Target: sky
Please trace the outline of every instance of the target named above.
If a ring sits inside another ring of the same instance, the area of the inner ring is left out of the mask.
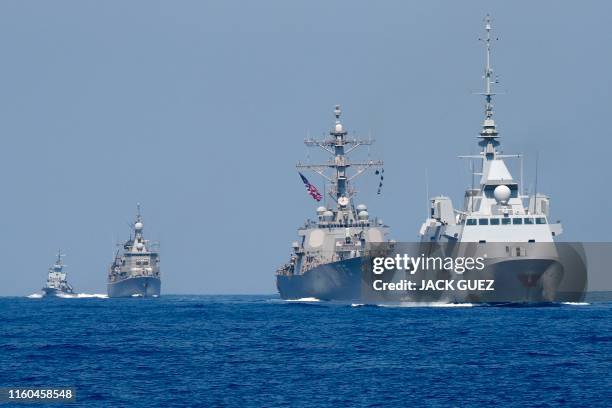
[[[608,180],[612,135],[608,121],[612,107],[612,31],[608,20],[612,10],[610,2],[506,1],[271,1],[34,1],[4,0],[0,4],[0,181],[0,244],[3,268],[0,272],[0,295],[25,295],[40,290],[58,248],[63,248],[70,282],[79,292],[105,293],[106,272],[118,242],[127,239],[138,201],[142,205],[146,238],[161,241],[162,293],[218,294],[275,293],[274,270],[288,259],[298,226],[314,215],[317,204],[307,194],[294,166],[299,160],[326,158],[302,144],[305,136],[322,136],[333,124],[333,106],[341,104],[345,128],[377,142],[360,156],[385,160],[385,182],[381,196],[376,195],[377,177],[370,173],[358,179],[358,202],[368,203],[370,214],[382,217],[392,230],[390,239],[415,241],[427,207],[426,193],[448,195],[460,207],[464,189],[471,184],[469,166],[456,155],[474,153],[483,116],[482,89],[484,50],[481,41],[484,15],[491,13],[497,40],[493,50],[493,67],[500,80],[494,111],[504,152],[525,154],[525,186],[534,188],[535,156],[539,155],[538,190],[551,196],[552,219],[563,221],[566,241],[609,241],[612,194]],[[320,176],[306,175],[322,189]]]

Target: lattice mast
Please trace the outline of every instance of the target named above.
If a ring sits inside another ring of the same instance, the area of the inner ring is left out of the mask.
[[[362,174],[368,169],[372,167],[381,167],[384,161],[376,160],[371,160],[363,162],[351,162],[347,155],[360,146],[372,145],[374,140],[370,139],[366,139],[347,138],[348,133],[343,126],[340,120],[341,114],[340,106],[336,105],[334,110],[335,120],[335,124],[329,134],[329,138],[322,140],[317,140],[310,138],[305,139],[304,143],[308,146],[318,146],[327,152],[332,156],[330,162],[322,164],[299,163],[295,166],[299,169],[308,169],[313,171],[322,176],[329,183],[328,196],[335,201],[338,209],[343,209],[350,205],[356,193],[356,189],[352,188],[351,181]],[[333,171],[328,175],[330,168]],[[351,173],[351,168],[356,170]]]

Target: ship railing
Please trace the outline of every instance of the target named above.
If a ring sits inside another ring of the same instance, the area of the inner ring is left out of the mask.
[[[310,219],[306,221],[303,228],[306,229],[321,227],[319,228],[351,228],[374,227],[385,227],[383,220],[377,217],[376,217],[365,220],[358,220],[351,222],[326,221],[322,220],[315,221]]]

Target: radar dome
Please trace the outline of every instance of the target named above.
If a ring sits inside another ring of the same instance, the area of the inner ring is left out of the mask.
[[[495,188],[494,193],[494,197],[497,202],[498,203],[502,204],[506,204],[508,201],[511,195],[511,191],[509,187],[505,185],[500,185]]]
[[[369,215],[367,211],[363,210],[358,213],[359,218],[363,220],[367,219]]]
[[[139,242],[139,243],[136,244],[136,247],[138,250],[142,250],[144,248],[144,244]]]
[[[143,223],[141,222],[136,222],[134,226],[136,230],[142,230],[143,228]]]
[[[343,127],[341,123],[337,123],[335,126],[335,131],[336,133],[340,133],[343,132]]]
[[[358,211],[358,212],[365,211],[367,210],[367,206],[364,204],[360,204],[356,207]]]
[[[331,219],[333,216],[334,215],[332,211],[328,210],[324,212],[323,216]]]
[[[316,214],[322,215],[326,210],[327,209],[323,206],[319,206],[321,207],[318,207],[316,211],[318,213]]]

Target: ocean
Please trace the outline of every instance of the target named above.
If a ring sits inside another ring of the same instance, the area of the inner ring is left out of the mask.
[[[0,298],[0,387],[49,387],[70,386],[76,388],[76,401],[68,406],[83,407],[328,407],[438,406],[442,407],[525,406],[569,406],[612,407],[612,293],[589,295],[585,303],[530,306],[425,305],[403,304],[387,307],[344,304],[313,301],[287,302],[273,295],[251,296],[164,296],[154,299],[107,299],[102,297],[56,298]]]

